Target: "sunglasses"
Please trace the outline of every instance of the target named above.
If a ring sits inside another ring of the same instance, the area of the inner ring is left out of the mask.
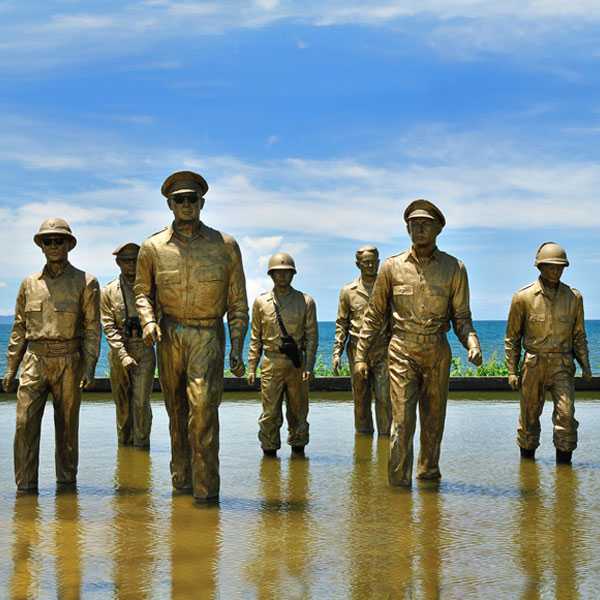
[[[61,237],[45,237],[42,241],[43,245],[48,247],[51,246],[61,246],[66,242],[65,238]]]
[[[187,201],[190,204],[195,204],[197,203],[199,199],[197,195],[196,194],[192,195],[187,195],[181,194],[183,195],[176,195],[172,197],[172,199],[175,203],[179,205],[183,204]]]

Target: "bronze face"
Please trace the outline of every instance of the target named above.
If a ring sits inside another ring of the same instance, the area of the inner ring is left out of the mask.
[[[556,286],[560,281],[565,268],[563,265],[551,264],[540,264],[538,268],[541,274],[542,279],[547,282],[551,285]]]
[[[273,281],[274,285],[278,288],[286,288],[290,286],[295,274],[293,270],[289,269],[279,269],[275,270],[270,270],[269,275]]]
[[[418,217],[409,219],[407,227],[413,246],[420,248],[426,247],[434,245],[437,237],[441,231],[441,224],[434,219],[422,217]]]
[[[54,263],[67,261],[68,255],[71,248],[70,240],[65,235],[46,235],[41,238],[41,248],[48,262]]]
[[[122,276],[129,281],[135,280],[137,259],[137,253],[135,256],[129,255],[117,256],[116,262],[120,269]]]
[[[204,199],[196,192],[186,192],[184,193],[174,194],[168,197],[168,204],[174,215],[176,222],[191,222],[199,220],[200,213],[204,205]]]
[[[380,262],[378,254],[376,251],[364,251],[357,257],[356,265],[360,270],[362,278],[375,278],[379,268]]]

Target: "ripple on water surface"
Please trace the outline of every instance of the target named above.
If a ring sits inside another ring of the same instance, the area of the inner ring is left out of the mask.
[[[167,417],[161,403],[155,403],[151,453],[116,447],[113,405],[104,402],[84,403],[81,415],[79,493],[55,494],[51,406],[43,422],[39,496],[15,497],[12,470],[13,402],[0,402],[0,554],[9,559],[0,561],[0,596],[16,598],[80,597],[115,598],[436,598],[593,597],[600,584],[600,477],[600,403],[579,402],[580,442],[572,468],[554,466],[549,404],[546,408],[538,462],[520,462],[514,439],[518,407],[515,403],[450,401],[441,464],[444,480],[437,486],[416,484],[411,492],[393,489],[386,484],[388,440],[354,435],[351,403],[324,402],[311,405],[311,440],[306,459],[291,458],[286,446],[277,460],[261,458],[256,437],[257,403],[228,401],[221,408],[221,457],[222,495],[219,507],[194,507],[189,496],[172,496],[170,485]]]

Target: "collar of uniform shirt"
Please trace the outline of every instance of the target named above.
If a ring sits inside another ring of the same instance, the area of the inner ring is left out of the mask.
[[[48,265],[46,264],[37,279],[41,279],[46,276],[52,278],[57,278],[61,276],[71,266],[68,261],[63,264],[62,268],[55,274],[56,275],[51,274],[48,268]]]
[[[537,278],[536,287],[534,294],[538,295],[540,293],[547,297],[551,299],[556,297],[556,295],[562,291],[564,284],[560,281],[556,289],[550,289],[545,286],[541,278]]]
[[[171,241],[174,236],[179,240],[187,242],[192,241],[200,237],[204,238],[208,238],[207,232],[207,228],[201,220],[200,225],[198,232],[194,235],[190,237],[183,236],[178,233],[175,222],[172,223],[169,227],[169,241]]]
[[[415,252],[414,246],[411,246],[411,249],[407,253],[404,259],[405,262],[409,260],[414,261],[412,262],[421,263]],[[436,246],[428,260],[438,260],[439,254],[440,252]]]

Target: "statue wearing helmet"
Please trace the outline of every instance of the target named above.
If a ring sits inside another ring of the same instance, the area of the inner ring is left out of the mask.
[[[294,259],[288,253],[277,253],[270,258],[267,271],[274,283],[273,290],[258,297],[253,304],[250,347],[248,359],[248,383],[254,385],[256,378],[255,374],[260,358],[264,354],[261,369],[261,389],[262,413],[259,419],[259,439],[265,456],[274,456],[281,446],[280,431],[283,421],[282,405],[284,396],[286,400],[286,415],[288,423],[288,442],[295,454],[302,454],[309,440],[308,409],[309,382],[313,371],[318,343],[318,332],[315,302],[310,296],[292,288],[291,283],[296,271]]]
[[[52,393],[55,416],[55,458],[57,484],[62,487],[75,486],[78,466],[78,429],[82,387],[88,387],[92,384],[100,347],[100,289],[96,278],[72,266],[68,260],[68,254],[75,246],[77,241],[66,220],[58,218],[51,218],[44,221],[33,240],[42,250],[46,258],[46,264],[42,272],[29,276],[22,282],[17,298],[14,321],[8,347],[7,368],[3,382],[6,392],[12,388],[20,364],[21,370],[17,395],[14,459],[15,477],[18,490],[24,492],[36,492],[38,487],[38,465],[41,421],[48,394]]]
[[[508,318],[505,345],[510,384],[513,389],[520,390],[521,401],[517,440],[522,458],[534,459],[540,436],[540,421],[546,390],[550,391],[554,404],[553,421],[557,463],[570,463],[573,451],[577,445],[577,433],[578,423],[574,415],[574,379],[575,369],[574,358],[580,364],[584,378],[588,379],[592,377],[584,321],[583,299],[580,292],[560,282],[563,269],[570,265],[565,251],[559,244],[548,242],[541,245],[536,254],[535,265],[540,270],[540,277],[536,282],[519,290],[513,297]],[[521,347],[526,351],[521,364]]]

